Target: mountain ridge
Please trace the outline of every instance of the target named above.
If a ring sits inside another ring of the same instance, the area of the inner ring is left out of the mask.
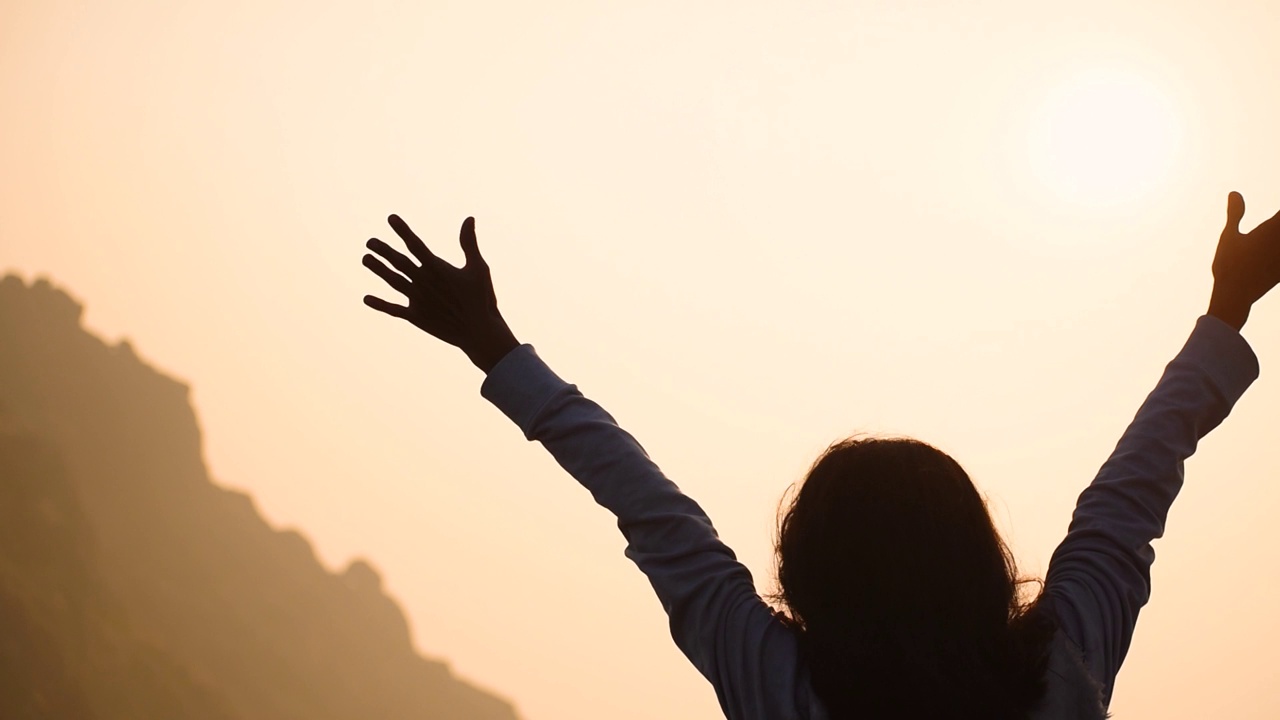
[[[423,657],[414,650],[403,610],[383,589],[380,574],[367,560],[357,559],[337,574],[323,567],[306,537],[296,530],[271,528],[248,494],[218,486],[209,477],[188,385],[147,364],[126,340],[112,346],[82,327],[83,305],[44,278],[28,284],[14,274],[0,280],[0,507],[0,611],[21,619],[7,642],[0,635],[0,659],[1,693],[27,704],[0,705],[2,717],[197,717],[215,719],[461,718],[516,720],[511,703],[454,676],[445,663]],[[32,673],[25,688],[1,683],[22,675],[23,663]],[[136,688],[142,706],[119,696],[122,687]],[[42,661],[39,648],[57,648]]]

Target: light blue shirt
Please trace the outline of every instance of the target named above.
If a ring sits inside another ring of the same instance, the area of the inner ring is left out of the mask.
[[[492,367],[480,392],[521,428],[527,439],[540,441],[560,464],[615,516],[628,544],[625,554],[646,574],[669,617],[672,636],[680,649],[713,686],[729,720],[827,720],[822,704],[812,690],[795,635],[757,593],[749,571],[720,539],[704,511],[661,472],[636,440],[603,409],[560,378],[538,357],[531,345],[521,345]],[[1167,512],[1182,485],[1184,460],[1193,454],[1198,441],[1222,421],[1258,374],[1257,357],[1237,331],[1214,317],[1204,315],[1141,408],[1097,476],[1079,498],[1067,535],[1053,554],[1045,580],[1044,599],[1061,623],[1051,653],[1046,696],[1033,718],[1101,719],[1131,639],[1138,613],[1150,595],[1151,540],[1162,536]]]

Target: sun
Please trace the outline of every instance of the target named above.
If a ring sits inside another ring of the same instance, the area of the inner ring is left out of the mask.
[[[1028,159],[1036,181],[1054,196],[1055,201],[1095,208],[1115,207],[1130,204],[1158,192],[1171,178],[1178,164],[1182,131],[1174,103],[1152,82],[1136,73],[1111,69],[1080,72],[1048,88],[1033,114],[1029,131]]]

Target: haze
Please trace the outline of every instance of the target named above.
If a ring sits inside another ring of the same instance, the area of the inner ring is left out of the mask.
[[[611,517],[477,393],[482,378],[461,353],[361,305],[361,295],[383,288],[358,262],[368,236],[394,239],[383,218],[397,211],[442,255],[459,263],[458,224],[472,214],[510,326],[560,373],[610,410],[678,484],[704,506],[764,592],[773,590],[771,544],[778,500],[828,442],[856,431],[916,435],[954,454],[986,492],[1026,574],[1041,574],[1083,489],[1208,302],[1210,262],[1230,189],[1246,195],[1250,228],[1280,207],[1277,9],[1265,2],[901,3],[282,2],[86,2],[9,0],[0,14],[0,269],[50,276],[86,303],[88,324],[192,382],[211,471],[221,483],[250,492],[274,524],[303,529],[332,568],[369,556],[410,615],[419,649],[514,701],[527,720],[719,718],[714,692],[670,643],[661,607],[629,561]],[[1117,718],[1280,717],[1273,648],[1280,644],[1274,526],[1280,454],[1273,439],[1280,393],[1268,370],[1280,360],[1280,300],[1265,299],[1245,327],[1264,374],[1192,461],[1154,569],[1154,598],[1143,614],[1111,706]]]

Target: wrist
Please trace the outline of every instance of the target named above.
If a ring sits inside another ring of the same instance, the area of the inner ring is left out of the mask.
[[[1206,314],[1216,317],[1235,329],[1239,332],[1247,320],[1250,312],[1251,303],[1240,300],[1221,292],[1215,287],[1214,291],[1211,296],[1209,307]]]
[[[487,375],[494,365],[521,344],[503,321],[499,327],[496,326],[478,338],[467,346],[464,351],[473,364]]]

